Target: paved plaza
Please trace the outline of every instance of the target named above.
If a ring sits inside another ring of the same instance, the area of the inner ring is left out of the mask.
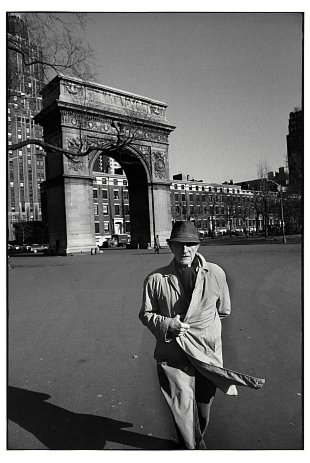
[[[155,339],[138,319],[144,278],[151,271],[170,262],[172,255],[168,249],[162,249],[158,256],[152,250],[106,249],[102,254],[59,257],[37,256],[11,257],[9,274],[8,361],[8,444],[10,449],[142,449],[174,449],[176,440],[173,422],[159,389],[153,357]],[[211,420],[206,442],[209,450],[297,450],[303,448],[302,419],[302,338],[301,275],[302,249],[300,244],[279,244],[203,246],[199,250],[209,261],[218,263],[226,272],[232,298],[232,314],[223,323],[224,367],[267,379],[265,386],[259,391],[238,387],[239,396],[231,397],[217,391],[211,414]]]

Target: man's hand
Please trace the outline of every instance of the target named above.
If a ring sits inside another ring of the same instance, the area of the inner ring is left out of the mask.
[[[182,336],[186,333],[189,328],[190,330],[190,325],[186,323],[182,323],[180,319],[180,315],[176,315],[173,319],[172,317],[169,327],[169,331],[176,337]]]

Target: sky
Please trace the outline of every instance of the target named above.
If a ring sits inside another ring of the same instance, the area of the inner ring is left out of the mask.
[[[98,69],[97,82],[165,102],[168,106],[167,113],[168,122],[177,127],[170,136],[169,154],[170,176],[181,172],[199,180],[219,183],[232,179],[236,182],[256,178],[258,163],[266,160],[268,167],[275,171],[286,164],[286,136],[288,132],[289,113],[302,105],[302,15],[298,13],[196,13],[192,12],[134,13],[99,13],[89,13],[91,21],[84,37],[96,52]]]

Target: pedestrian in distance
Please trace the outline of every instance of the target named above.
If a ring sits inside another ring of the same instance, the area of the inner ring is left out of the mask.
[[[223,367],[221,331],[221,320],[230,315],[231,307],[229,291],[224,270],[216,264],[208,262],[198,252],[200,241],[193,222],[182,221],[174,223],[168,243],[174,257],[170,264],[151,273],[144,281],[143,301],[139,316],[140,320],[152,332],[156,339],[154,356],[157,363],[157,371],[161,390],[172,413],[180,446],[183,449],[207,449],[204,440],[209,422],[211,405],[217,389],[229,395],[237,395],[236,385],[260,389],[266,380],[233,371]]]
[[[154,245],[154,252],[155,254],[159,254],[160,248],[161,248],[159,239],[159,235],[156,235]]]

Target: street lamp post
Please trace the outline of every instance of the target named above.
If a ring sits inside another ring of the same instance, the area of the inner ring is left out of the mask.
[[[280,199],[281,215],[282,233],[283,242],[285,245],[286,241],[285,230],[284,215],[283,202],[282,189],[282,185],[272,180],[268,179],[265,179],[269,182],[273,183],[278,186],[278,190],[280,193]]]

